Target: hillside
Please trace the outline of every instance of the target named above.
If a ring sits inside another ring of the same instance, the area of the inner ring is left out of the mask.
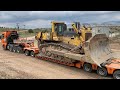
[[[120,25],[120,21],[107,21],[109,22],[104,22],[101,24],[111,24],[116,25]]]

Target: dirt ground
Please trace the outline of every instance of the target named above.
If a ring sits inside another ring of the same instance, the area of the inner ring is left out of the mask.
[[[82,69],[74,68],[76,67],[71,67],[47,61],[37,59],[29,56],[25,56],[24,54],[19,54],[7,51],[4,51],[1,46],[1,42],[0,44],[0,79],[112,79],[112,76],[103,77],[96,74],[96,71],[94,71],[91,73],[86,72]]]

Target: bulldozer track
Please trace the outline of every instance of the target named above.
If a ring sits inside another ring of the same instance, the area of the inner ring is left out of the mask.
[[[71,45],[63,43],[57,43],[59,44],[55,43],[46,43],[44,44],[40,44],[39,47],[40,50],[45,47],[50,47],[50,46],[54,47],[52,46],[56,47],[53,49],[59,49],[57,50],[63,49],[68,51],[69,52],[76,53],[77,54],[81,52],[76,50],[80,50],[81,47],[79,46],[76,47],[76,46]]]
[[[46,48],[50,49],[48,48],[51,47],[55,47],[52,49],[60,50],[61,51],[65,51],[66,53],[69,52],[76,53],[80,53],[76,51],[73,50],[76,49],[76,48],[77,47],[73,46],[67,44],[61,43],[56,44],[58,43],[47,43],[43,44],[40,44],[40,47],[39,48],[41,52],[39,53],[42,54],[44,57],[47,56],[47,59],[49,57],[53,59],[54,57],[55,60],[51,60],[54,62],[56,59],[58,60],[56,62],[59,63],[64,64],[64,62],[67,63],[72,63],[77,61],[75,60],[73,60],[69,58],[64,57],[56,53],[54,53],[51,51],[47,51]],[[42,49],[44,49],[44,53],[43,50]],[[78,46],[78,48],[79,48],[79,47]],[[71,50],[72,50],[72,51],[71,52]],[[40,54],[40,56],[41,56],[41,55]],[[60,59],[58,59],[58,58],[59,58]]]

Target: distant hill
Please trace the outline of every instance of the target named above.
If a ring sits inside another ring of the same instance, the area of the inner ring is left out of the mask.
[[[104,22],[101,24],[109,24],[116,25],[120,25],[120,21],[107,21],[109,22]]]

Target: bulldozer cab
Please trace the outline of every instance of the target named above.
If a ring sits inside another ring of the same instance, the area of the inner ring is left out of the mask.
[[[63,36],[65,30],[66,32],[67,29],[67,25],[63,22],[52,22],[52,32],[55,32],[57,36]]]

